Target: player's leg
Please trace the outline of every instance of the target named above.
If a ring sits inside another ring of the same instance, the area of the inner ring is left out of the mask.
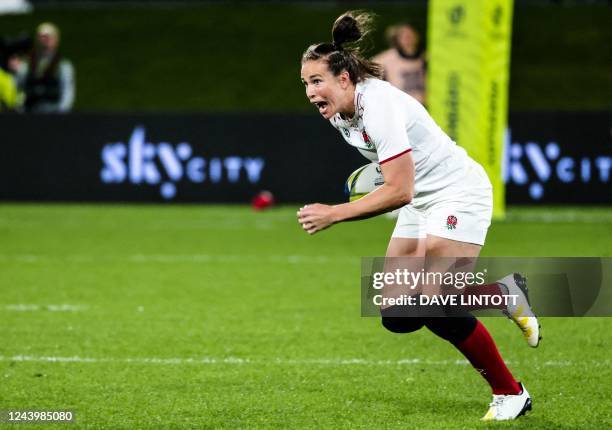
[[[395,229],[387,247],[385,270],[390,272],[394,271],[393,264],[399,262],[398,258],[405,257],[425,257],[426,246],[424,226],[424,222],[420,213],[410,206],[405,206],[400,211]],[[395,333],[408,333],[418,330],[423,327],[424,322],[421,318],[411,317],[406,317],[406,311],[400,306],[381,307],[382,325],[388,330]]]
[[[483,245],[491,222],[492,212],[492,189],[485,173],[481,166],[473,164],[462,185],[446,191],[446,199],[437,199],[428,209],[426,230],[428,235],[444,239],[450,239],[464,244],[455,246],[455,250],[462,253],[456,256],[464,256],[464,250],[469,252],[469,248],[476,245]],[[517,298],[516,304],[510,301],[504,302],[498,306],[488,303],[484,305],[472,306],[471,310],[488,309],[499,309],[519,327],[529,346],[537,347],[541,338],[539,322],[531,308],[528,297],[526,279],[519,274],[513,273],[491,284],[475,286],[464,289],[462,294],[477,296],[491,296],[510,295]],[[444,247],[444,241],[430,241],[431,252],[435,252],[435,248]]]
[[[427,246],[427,256],[434,255],[453,257],[465,257],[473,255],[477,257],[481,246],[484,242],[490,222],[491,212],[487,205],[477,204],[473,197],[468,195],[463,202],[443,203],[429,211],[427,222],[428,241]],[[491,284],[471,286],[462,290],[462,294],[474,296],[496,296],[511,295],[516,298],[516,303],[511,301],[503,302],[499,305],[494,305],[487,302],[483,305],[474,305],[466,310],[497,309],[501,311],[519,327],[529,346],[537,347],[541,338],[539,322],[531,308],[528,297],[526,279],[517,273],[513,273]]]
[[[426,242],[424,238],[419,239],[419,238],[392,237],[389,242],[386,253],[386,257],[424,257],[426,249]]]
[[[464,310],[459,310],[452,316],[437,318],[430,318],[425,324],[432,332],[453,344],[470,362],[489,384],[494,396],[494,400],[489,410],[483,419],[512,419],[524,414],[526,410],[531,409],[531,400],[528,393],[521,384],[517,382],[508,369],[498,351],[494,341],[484,325],[468,312]],[[427,241],[427,257],[460,257],[474,258],[478,257],[481,248],[479,244],[457,241],[428,234]]]
[[[473,296],[477,298],[484,296],[510,296],[514,300],[502,301],[497,305],[486,301],[475,304],[465,306],[466,310],[497,309],[504,313],[507,317],[513,321],[522,332],[525,339],[530,347],[537,348],[542,337],[540,333],[540,325],[536,316],[531,307],[528,294],[527,282],[526,278],[519,273],[512,273],[491,284],[479,285],[474,285],[463,290],[462,294],[465,296]],[[478,303],[480,301],[468,300],[468,303]]]

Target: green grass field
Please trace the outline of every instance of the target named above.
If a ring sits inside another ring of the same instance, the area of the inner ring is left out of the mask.
[[[534,400],[534,411],[514,423],[483,424],[479,421],[491,397],[486,383],[451,346],[425,330],[405,336],[387,333],[376,318],[360,318],[359,256],[382,255],[394,223],[384,218],[340,225],[313,237],[304,234],[295,221],[295,207],[285,207],[258,214],[243,206],[89,206],[0,204],[0,409],[75,410],[76,424],[68,428],[435,428],[505,428],[537,429],[610,428],[612,318],[543,319],[544,342],[536,351],[527,347],[515,326],[501,317],[485,320],[516,377],[525,382]],[[507,221],[494,223],[482,254],[492,256],[612,256],[612,209],[510,209]],[[38,425],[31,428],[54,428],[60,425]]]

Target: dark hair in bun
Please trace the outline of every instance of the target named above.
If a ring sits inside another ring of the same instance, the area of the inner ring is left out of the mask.
[[[337,18],[332,29],[332,42],[315,44],[308,47],[302,57],[302,64],[308,61],[315,61],[321,59],[327,60],[329,69],[335,77],[346,70],[349,74],[351,81],[357,83],[369,77],[382,78],[382,70],[381,66],[364,58],[361,53],[365,36],[371,31],[373,15],[369,13],[360,11],[348,11]]]

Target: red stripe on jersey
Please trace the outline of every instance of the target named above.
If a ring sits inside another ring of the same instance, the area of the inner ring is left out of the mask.
[[[387,162],[397,158],[413,150],[410,148],[398,154],[384,160],[379,162],[381,165]]]

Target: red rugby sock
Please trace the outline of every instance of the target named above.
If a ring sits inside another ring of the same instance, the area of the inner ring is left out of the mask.
[[[521,389],[505,364],[497,349],[494,341],[487,330],[478,320],[476,327],[467,339],[455,345],[470,362],[473,366],[487,381],[491,387],[494,394],[508,394],[515,395],[520,393]]]

